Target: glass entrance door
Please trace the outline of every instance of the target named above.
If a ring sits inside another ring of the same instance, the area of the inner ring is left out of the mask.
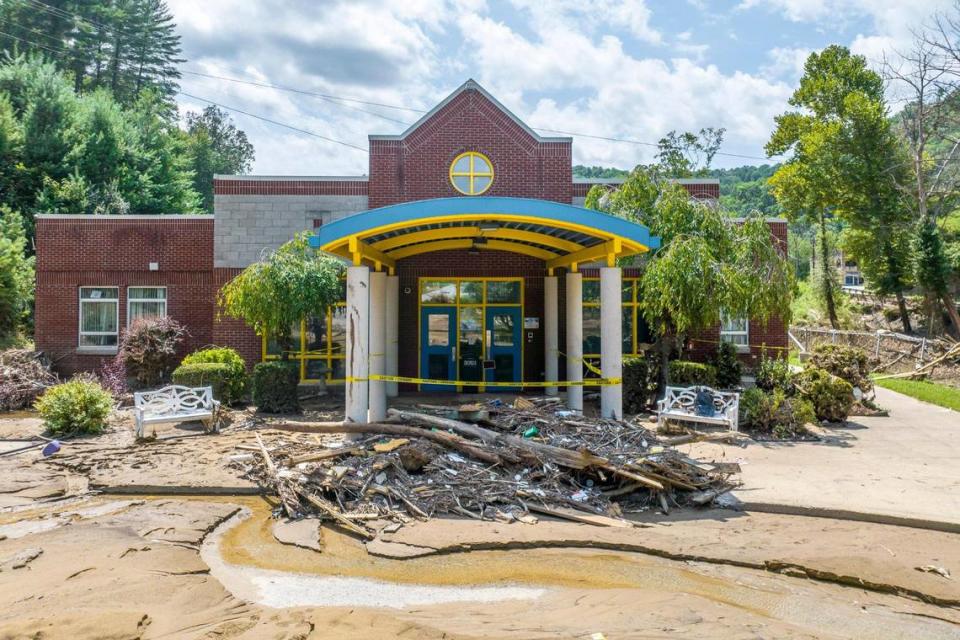
[[[421,358],[420,369],[421,377],[440,380],[456,380],[457,373],[456,360],[456,346],[457,312],[456,307],[422,307],[421,312]],[[432,385],[424,384],[422,390],[437,391],[451,390],[450,386]]]
[[[509,307],[487,306],[486,311],[486,324],[488,343],[488,367],[485,372],[485,380],[493,382],[517,382],[521,380],[522,348],[522,309],[518,307]],[[492,387],[490,391],[513,391],[517,388]]]

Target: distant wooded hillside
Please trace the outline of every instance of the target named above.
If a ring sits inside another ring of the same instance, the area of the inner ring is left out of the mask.
[[[781,212],[766,183],[767,179],[774,173],[779,165],[765,165],[748,165],[727,169],[710,169],[707,176],[720,179],[721,204],[733,214],[743,216],[754,210],[760,211],[765,216],[779,216]],[[575,165],[573,169],[573,176],[579,178],[622,178],[628,175],[628,170],[610,167]]]

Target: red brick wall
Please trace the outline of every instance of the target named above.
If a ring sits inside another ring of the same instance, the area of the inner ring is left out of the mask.
[[[402,202],[432,198],[463,196],[450,185],[448,170],[456,156],[466,151],[478,151],[487,156],[493,165],[495,175],[493,186],[482,195],[535,198],[570,203],[572,196],[572,150],[570,142],[541,142],[532,136],[477,90],[469,89],[460,94],[436,113],[432,119],[419,127],[402,140],[370,139],[369,207],[374,208]]]
[[[237,350],[246,363],[248,370],[261,361],[262,355],[262,340],[256,334],[251,327],[239,320],[227,317],[220,317],[216,308],[214,306],[212,320],[212,339],[215,344],[232,347]],[[231,279],[243,270],[237,268],[215,268],[212,273],[213,291],[217,291]]]
[[[271,180],[236,177],[214,179],[214,194],[220,195],[367,195],[368,187],[368,181],[362,180],[311,179],[307,178],[294,180]]]
[[[186,325],[190,334],[181,349],[182,353],[212,343],[213,291],[211,279],[213,247],[213,221],[211,217],[134,219],[105,216],[95,220],[87,218],[38,218],[36,235],[37,251],[37,278],[35,332],[37,348],[44,351],[54,360],[57,370],[66,375],[79,371],[96,369],[111,356],[78,353],[79,286],[110,286],[119,288],[119,315],[121,331],[126,328],[127,286],[167,286],[167,314]],[[149,271],[149,262],[159,262],[159,271]]]

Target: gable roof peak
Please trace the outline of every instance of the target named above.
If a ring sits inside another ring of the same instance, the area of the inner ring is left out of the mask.
[[[572,142],[572,137],[549,137],[541,136],[501,103],[491,94],[472,78],[468,79],[399,135],[369,135],[369,140],[400,140],[405,138],[431,119],[440,111],[462,94],[468,91],[475,91],[479,93],[488,101],[538,142]]]

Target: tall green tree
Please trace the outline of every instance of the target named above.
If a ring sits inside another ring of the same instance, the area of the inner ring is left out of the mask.
[[[718,208],[693,199],[681,185],[661,178],[656,169],[636,168],[617,191],[608,192],[598,185],[588,195],[586,205],[646,225],[661,241],[661,248],[652,255],[641,259],[640,301],[644,318],[657,333],[661,365],[661,387],[665,385],[669,352],[685,335],[717,326],[723,313],[733,316],[747,316],[762,323],[776,316],[789,322],[792,293],[795,285],[792,266],[773,236],[764,218],[758,215],[749,216],[741,223],[735,222]]]
[[[186,117],[189,151],[194,177],[194,188],[201,195],[203,208],[208,212],[213,213],[213,178],[215,174],[240,174],[250,172],[255,155],[254,148],[249,142],[245,133],[234,125],[226,112],[212,105],[207,107],[200,113],[189,112]]]
[[[777,116],[775,129],[765,148],[769,155],[791,154],[789,160],[781,165],[770,181],[775,196],[790,220],[805,220],[818,228],[818,251],[820,263],[818,271],[819,289],[826,306],[831,326],[839,329],[835,298],[837,294],[836,270],[833,266],[834,251],[829,245],[828,223],[830,219],[844,211],[851,187],[847,172],[864,158],[844,158],[844,144],[859,123],[851,105],[883,95],[883,79],[868,68],[863,56],[854,56],[844,47],[834,45],[808,57],[799,86],[788,101],[795,109]]]
[[[960,142],[955,137],[960,124],[960,76],[956,64],[960,59],[955,41],[960,35],[960,30],[953,26],[953,38],[942,21],[938,32],[916,38],[912,49],[895,61],[888,61],[884,67],[885,74],[895,89],[907,98],[908,103],[898,115],[899,127],[909,158],[906,164],[909,178],[903,185],[903,193],[916,219],[915,260],[917,281],[924,290],[930,303],[943,308],[950,320],[954,334],[960,337],[960,316],[953,293],[953,284],[956,274],[951,265],[939,222],[956,207],[960,199]]]
[[[40,212],[77,213],[189,213],[199,211],[199,198],[193,187],[194,180],[186,136],[166,114],[169,108],[155,90],[145,90],[131,106],[123,107],[106,88],[80,95],[75,94],[68,79],[54,65],[39,58],[20,57],[0,65],[0,152],[8,161],[0,170],[0,181],[10,174],[9,189],[0,190],[0,202],[24,214],[28,235],[32,238],[33,216]]]
[[[7,207],[0,207],[0,342],[5,342],[15,334],[20,324],[29,314],[33,297],[34,280],[33,273],[33,257],[27,257],[26,252],[27,241],[22,220],[19,214]]]
[[[896,298],[903,330],[909,333],[912,329],[904,292],[913,286],[913,254],[909,243],[914,231],[914,220],[909,207],[905,206],[900,188],[908,180],[907,157],[893,129],[883,91],[874,86],[875,94],[863,90],[851,91],[844,100],[842,110],[837,116],[841,125],[838,136],[832,141],[830,160],[838,165],[838,182],[834,184],[837,214],[845,222],[844,247],[861,268],[872,290],[882,295],[892,295]]]
[[[123,105],[133,105],[143,90],[152,89],[171,105],[180,75],[177,67],[182,61],[180,39],[170,10],[164,0],[107,0],[92,2],[85,0],[48,0],[41,4],[26,0],[5,0],[0,8],[0,49],[18,53],[41,54],[50,58],[67,75],[76,93],[105,88]]]

